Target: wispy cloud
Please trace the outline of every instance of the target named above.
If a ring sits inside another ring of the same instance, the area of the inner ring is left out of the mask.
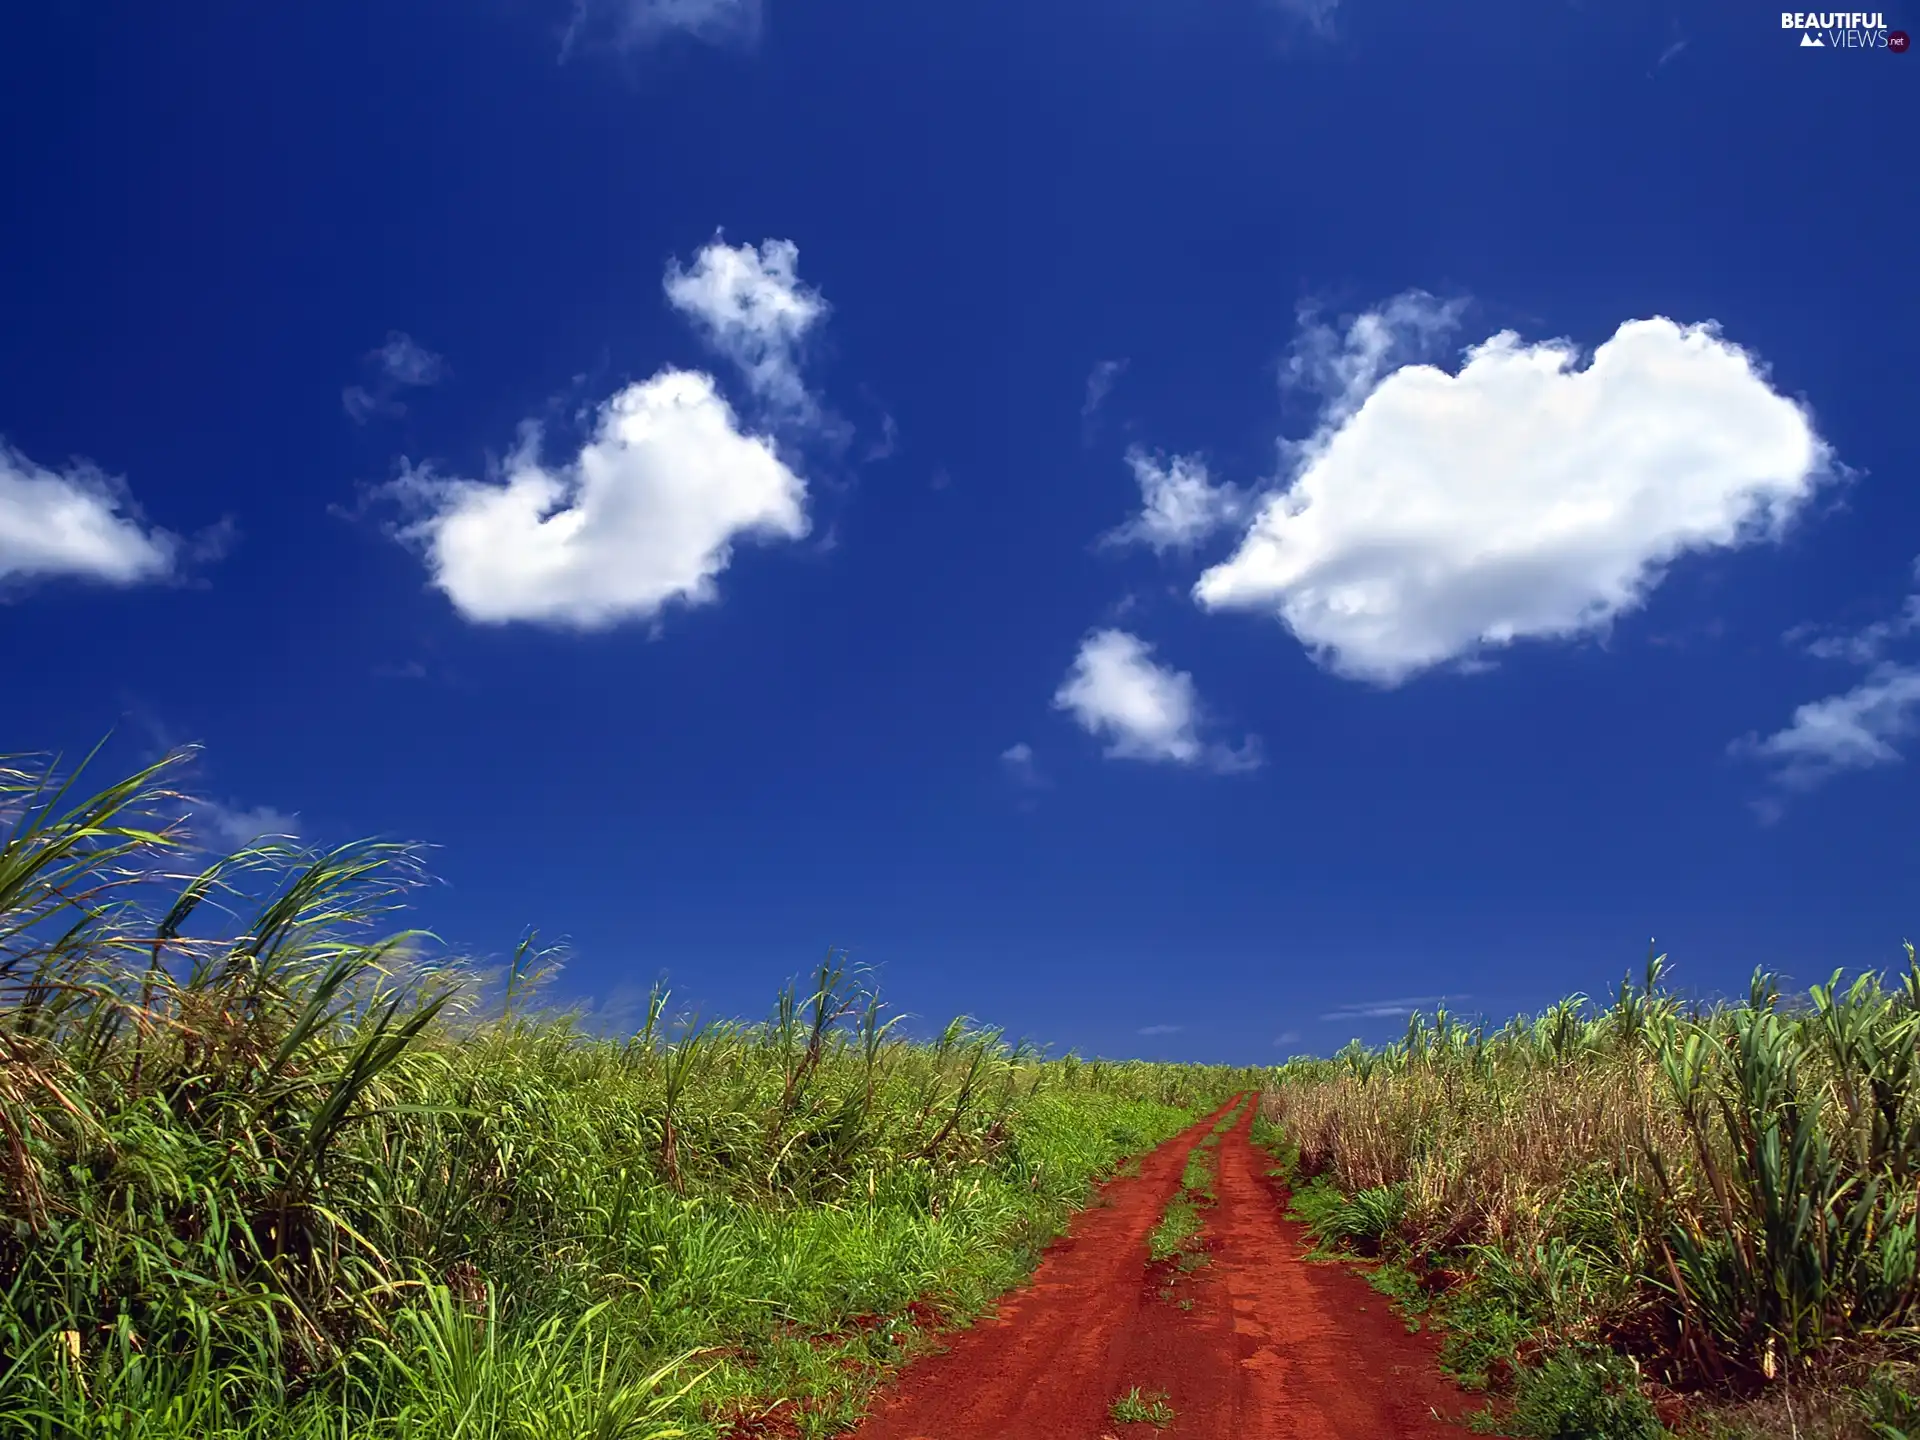
[[[301,834],[298,814],[266,806],[243,808],[203,799],[192,802],[191,815],[203,841],[214,848],[238,849],[264,839],[297,840]]]
[[[1275,8],[1297,20],[1321,35],[1331,35],[1333,31],[1333,20],[1340,0],[1270,0]]]
[[[649,47],[677,34],[709,44],[751,46],[759,40],[764,24],[763,0],[574,0],[570,20],[561,37],[561,61],[578,51],[600,47],[617,51]]]
[[[1753,802],[1760,820],[1770,824],[1783,816],[1788,794],[1809,792],[1839,774],[1897,764],[1903,760],[1902,744],[1920,734],[1920,662],[1909,653],[1920,634],[1920,592],[1908,594],[1897,613],[1848,632],[1828,627],[1798,626],[1785,637],[1812,657],[1865,667],[1864,677],[1848,689],[1796,707],[1787,726],[1764,737],[1753,731],[1729,744],[1729,755],[1768,766],[1774,793]],[[1920,560],[1915,561],[1912,576],[1920,582]]]
[[[1763,738],[1753,733],[1736,740],[1729,749],[1734,756],[1772,765],[1775,783],[1787,790],[1804,792],[1841,773],[1899,763],[1903,756],[1897,745],[1920,732],[1920,666],[1888,664],[1875,667],[1862,682],[1844,692],[1798,706],[1788,726]],[[1781,803],[1777,799],[1758,805],[1762,818],[1778,818]]]
[[[1098,361],[1087,378],[1081,414],[1083,444],[1091,444],[1097,427],[1098,415],[1129,363],[1126,358]]]
[[[1045,788],[1048,783],[1039,769],[1035,753],[1030,745],[1025,742],[1019,742],[1005,749],[999,757],[1002,768],[1015,784],[1025,789]]]
[[[729,246],[717,238],[699,251],[692,266],[683,269],[677,260],[670,262],[663,283],[667,298],[720,354],[736,366],[761,401],[781,414],[806,421],[818,417],[818,406],[799,374],[799,352],[807,334],[827,315],[829,306],[819,292],[801,282],[797,273],[799,249],[791,240],[768,240],[756,249],[750,245]]]
[[[436,386],[448,373],[444,358],[421,345],[405,332],[391,331],[384,343],[364,357],[363,363],[372,373],[371,383],[350,385],[342,391],[342,408],[355,423],[364,424],[377,417],[396,417],[405,414],[406,407],[400,396],[404,390]]]
[[[1425,1012],[1448,1002],[1471,998],[1464,995],[1431,995],[1425,996],[1349,1003],[1319,1017],[1323,1023],[1357,1020],[1405,1019],[1419,1012]]]
[[[1185,1027],[1181,1025],[1171,1024],[1154,1024],[1139,1028],[1136,1033],[1142,1036],[1163,1036],[1181,1032]]]
[[[1167,458],[1133,447],[1125,458],[1142,493],[1141,513],[1103,537],[1101,544],[1111,547],[1143,545],[1159,553],[1188,550],[1246,516],[1249,498],[1233,485],[1213,483],[1205,460],[1195,455]]]

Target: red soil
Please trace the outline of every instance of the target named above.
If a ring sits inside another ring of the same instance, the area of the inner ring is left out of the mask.
[[[1151,1429],[1109,1420],[1111,1401],[1133,1388],[1165,1392],[1176,1417],[1163,1436],[1248,1440],[1459,1440],[1461,1431],[1435,1415],[1458,1416],[1468,1405],[1436,1371],[1436,1341],[1408,1332],[1385,1298],[1342,1268],[1305,1263],[1309,1244],[1300,1227],[1282,1218],[1282,1197],[1267,1177],[1270,1162],[1250,1144],[1252,1106],[1218,1146],[1216,1206],[1204,1212],[1211,1263],[1180,1282],[1177,1293],[1194,1301],[1188,1311],[1160,1297],[1165,1276],[1147,1273],[1147,1236],[1177,1188],[1189,1151],[1212,1127],[1204,1120],[1146,1158],[1139,1178],[1115,1180],[1044,1257],[1032,1285],[1005,1298],[994,1316],[952,1337],[949,1349],[909,1365],[896,1389],[855,1433],[854,1440],[1096,1440]]]

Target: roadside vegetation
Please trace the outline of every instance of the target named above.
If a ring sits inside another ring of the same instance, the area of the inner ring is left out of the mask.
[[[1171,1425],[1176,1417],[1165,1392],[1143,1391],[1136,1385],[1112,1402],[1109,1408],[1109,1417],[1119,1424],[1147,1424],[1158,1430]]]
[[[0,1433],[127,1440],[400,1440],[662,1440],[669,1436],[831,1434],[932,1324],[964,1320],[1023,1276],[1097,1180],[1257,1080],[1251,1071],[1046,1059],[962,1019],[929,1040],[910,1040],[860,975],[832,956],[753,1024],[684,1018],[658,990],[633,1032],[610,1036],[537,1002],[551,960],[529,941],[490,979],[403,926],[407,892],[422,876],[412,851],[373,843],[316,853],[268,843],[213,857],[194,851],[178,754],[93,796],[63,788],[47,766],[14,761],[0,775]]]
[[[1501,1398],[1480,1424],[1499,1433],[1537,1437],[1780,1436],[1858,1440],[1920,1438],[1920,1266],[1916,1266],[1916,1203],[1920,1191],[1920,969],[1910,945],[1903,971],[1831,980],[1790,1001],[1771,975],[1756,974],[1743,1004],[1686,1004],[1663,986],[1664,956],[1602,1006],[1577,997],[1494,1030],[1445,1015],[1415,1016],[1398,1043],[1280,1066],[1267,1088],[1255,1133],[1293,1182],[1294,1209],[1325,1248],[1367,1258],[1374,1285],[1397,1298],[1411,1325],[1438,1321],[1454,1373]]]
[[[1209,1262],[1204,1239],[1204,1210],[1217,1203],[1214,1187],[1218,1143],[1250,1104],[1250,1097],[1241,1097],[1189,1151],[1180,1184],[1148,1238],[1149,1266],[1161,1300],[1177,1303],[1184,1311],[1193,1308],[1193,1297],[1180,1295],[1180,1282]]]

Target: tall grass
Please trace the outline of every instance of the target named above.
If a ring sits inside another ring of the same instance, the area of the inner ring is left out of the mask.
[[[650,1437],[709,1434],[781,1400],[809,1434],[842,1421],[909,1334],[916,1303],[961,1316],[1019,1277],[1094,1180],[1248,1080],[1246,1073],[1042,1058],[962,1019],[925,1044],[910,1041],[862,977],[831,955],[760,1023],[692,1021],[657,990],[636,1033],[611,1039],[535,1003],[549,960],[528,941],[493,987],[396,921],[421,868],[410,850],[367,843],[315,854],[269,843],[220,857],[196,855],[177,755],[84,799],[35,763],[0,768],[0,1429],[25,1435],[199,1436]]]
[[[1475,1274],[1474,1291],[1524,1319],[1514,1335],[1524,1351],[1607,1344],[1627,1353],[1671,1386],[1749,1391],[1863,1348],[1903,1347],[1917,1337],[1916,1199],[1920,1170],[1920,968],[1909,945],[1904,972],[1832,979],[1790,1004],[1771,975],[1756,974],[1744,1003],[1688,1006],[1662,987],[1664,956],[1602,1006],[1577,997],[1492,1031],[1445,1015],[1415,1016],[1398,1043],[1280,1067],[1264,1098],[1264,1116],[1298,1152],[1297,1170],[1338,1187],[1334,1204],[1322,1193],[1308,1205],[1323,1236],[1371,1237]]]

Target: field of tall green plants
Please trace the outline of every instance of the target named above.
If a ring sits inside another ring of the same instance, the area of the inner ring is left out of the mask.
[[[1247,1071],[1043,1058],[960,1019],[929,1040],[911,1041],[859,975],[832,956],[756,1023],[692,1021],[657,990],[634,1033],[613,1035],[536,1004],[546,958],[528,942],[490,982],[402,924],[419,859],[405,848],[363,843],[319,854],[269,842],[220,856],[196,852],[178,754],[92,795],[25,761],[0,772],[0,1434],[199,1440],[442,1437],[482,1440],[649,1440],[678,1435],[831,1433],[935,1318],[964,1318],[1023,1275],[1096,1180],[1251,1081]]]
[[[1388,1258],[1383,1288],[1398,1286],[1410,1310],[1438,1309],[1451,1325],[1450,1360],[1471,1380],[1518,1383],[1510,1433],[1573,1437],[1660,1435],[1654,1412],[1691,1433],[1897,1438],[1920,1433],[1916,1196],[1920,1194],[1920,970],[1908,945],[1906,967],[1888,975],[1839,976],[1789,1000],[1773,976],[1756,973],[1743,1003],[1685,1004],[1663,986],[1664,957],[1657,956],[1606,1005],[1575,998],[1497,1029],[1417,1014],[1399,1042],[1281,1066],[1264,1095],[1262,1132],[1295,1171],[1297,1208],[1325,1242]]]

